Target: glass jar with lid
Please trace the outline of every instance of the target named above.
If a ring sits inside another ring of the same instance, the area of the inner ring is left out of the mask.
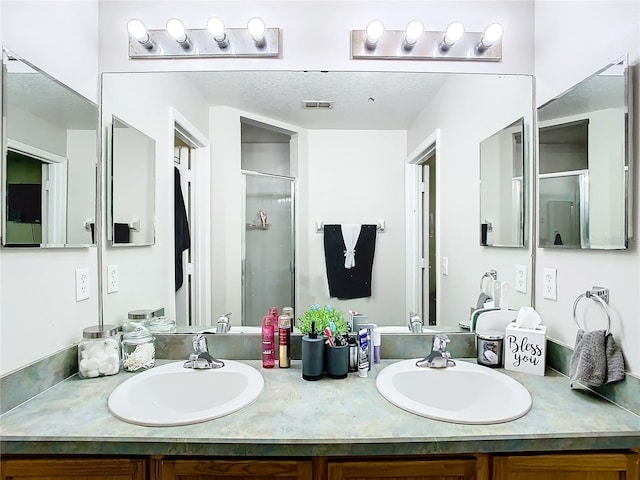
[[[135,330],[124,334],[122,341],[122,359],[123,367],[125,371],[133,372],[138,370],[152,368],[155,364],[155,340],[152,332],[147,328],[143,326],[137,326]]]
[[[83,379],[119,374],[120,366],[120,342],[119,338],[118,327],[114,325],[104,325],[102,326],[94,326],[88,327],[83,330],[83,339],[78,346],[78,376]]]

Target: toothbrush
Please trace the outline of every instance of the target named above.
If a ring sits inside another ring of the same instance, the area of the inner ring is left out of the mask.
[[[324,331],[325,335],[326,335],[330,346],[333,347],[334,345],[333,339],[332,339],[331,335],[331,331],[329,327],[327,326]]]

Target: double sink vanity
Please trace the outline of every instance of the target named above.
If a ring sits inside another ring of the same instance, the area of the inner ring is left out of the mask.
[[[455,364],[442,368],[417,368],[415,359],[381,360],[364,379],[353,373],[343,380],[303,381],[300,361],[293,359],[291,369],[263,369],[259,360],[226,360],[223,368],[196,370],[183,367],[188,354],[161,360],[151,370],[83,380],[73,376],[1,416],[2,479],[55,477],[59,478],[210,479],[233,478],[287,479],[408,478],[518,479],[549,478],[639,479],[640,418],[586,390],[571,390],[566,377],[548,368],[544,377],[478,366],[473,358],[455,358]],[[218,351],[217,345],[234,336],[211,335],[211,353]],[[247,334],[245,341],[259,341],[260,336]],[[425,335],[425,354],[431,336]]]

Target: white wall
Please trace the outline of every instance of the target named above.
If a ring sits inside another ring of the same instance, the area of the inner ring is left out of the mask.
[[[4,374],[73,344],[81,338],[83,328],[97,323],[98,313],[97,290],[97,257],[95,248],[63,250],[0,249],[0,302],[1,306],[0,374]],[[98,1],[35,1],[3,0],[0,31],[2,44],[93,101],[98,99]],[[80,302],[75,302],[75,270],[79,267],[90,267],[91,299]],[[29,337],[31,345],[25,349],[22,341]]]
[[[303,278],[298,307],[300,314],[312,304],[329,304],[341,311],[352,309],[368,315],[371,321],[380,325],[396,325],[404,323],[405,281],[405,240],[404,161],[406,157],[406,131],[363,131],[309,130],[308,135],[308,187],[299,194],[307,196],[308,214],[300,219],[301,228],[311,232],[307,245],[301,245],[301,250],[307,253],[307,260],[301,267]],[[376,224],[379,219],[386,222],[385,233],[377,233],[373,269],[371,297],[351,300],[340,300],[329,297],[324,256],[323,235],[315,233],[315,221],[320,220],[327,224],[356,223]]]
[[[174,128],[170,119],[170,107],[175,108],[201,132],[205,134],[209,131],[208,106],[198,91],[191,86],[180,72],[160,76],[149,74],[103,74],[103,118],[110,123],[112,113],[156,141],[156,161],[155,176],[156,208],[155,223],[156,245],[136,247],[116,247],[106,246],[103,263],[105,272],[107,265],[118,265],[119,275],[119,292],[105,295],[104,310],[104,322],[120,324],[127,319],[127,312],[138,309],[152,309],[164,307],[167,318],[175,318],[174,305],[175,290],[174,269],[174,217],[173,202],[174,174]]]
[[[637,72],[637,64],[640,57],[640,3],[633,1],[537,1],[535,11],[535,51],[536,101],[539,106],[628,52]],[[538,274],[536,288],[536,308],[549,326],[548,337],[573,348],[577,329],[572,320],[572,306],[575,298],[595,285],[609,287],[611,296],[610,305],[613,313],[612,332],[623,350],[629,372],[640,375],[640,256],[637,239],[640,211],[638,207],[639,159],[637,141],[640,136],[640,123],[636,114],[634,132],[636,145],[632,160],[634,164],[634,239],[630,242],[628,251],[561,251],[550,249],[538,249],[536,253],[536,268],[539,273],[544,268],[557,268],[558,301],[542,299],[542,275]],[[591,314],[603,323],[603,313],[594,305]],[[638,114],[638,87],[635,83],[635,113]]]
[[[88,220],[95,221],[95,190],[97,169],[96,164],[96,158],[97,138],[95,130],[68,130],[67,135],[68,181],[68,198],[75,200],[67,202],[67,243],[74,245],[91,243],[91,231],[85,229],[84,222]]]
[[[448,275],[441,275],[438,296],[439,317],[442,325],[457,327],[459,321],[469,318],[470,308],[475,305],[480,292],[479,285],[482,274],[494,268],[498,273],[498,280],[510,282],[511,288],[509,307],[514,308],[530,304],[530,294],[515,292],[515,266],[519,264],[530,266],[530,240],[527,248],[489,248],[480,246],[480,217],[479,200],[479,146],[481,141],[524,115],[526,125],[531,125],[531,100],[532,78],[527,76],[477,76],[461,75],[448,82],[412,125],[408,132],[408,150],[412,151],[436,129],[440,129],[440,154],[438,159],[439,191],[440,239],[438,265],[443,257],[448,258]]]

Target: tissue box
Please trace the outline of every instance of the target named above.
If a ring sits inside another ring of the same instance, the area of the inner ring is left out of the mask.
[[[526,328],[517,328],[513,322],[506,326],[504,342],[504,369],[544,376],[545,372],[546,344],[546,326],[541,325],[534,329]]]

